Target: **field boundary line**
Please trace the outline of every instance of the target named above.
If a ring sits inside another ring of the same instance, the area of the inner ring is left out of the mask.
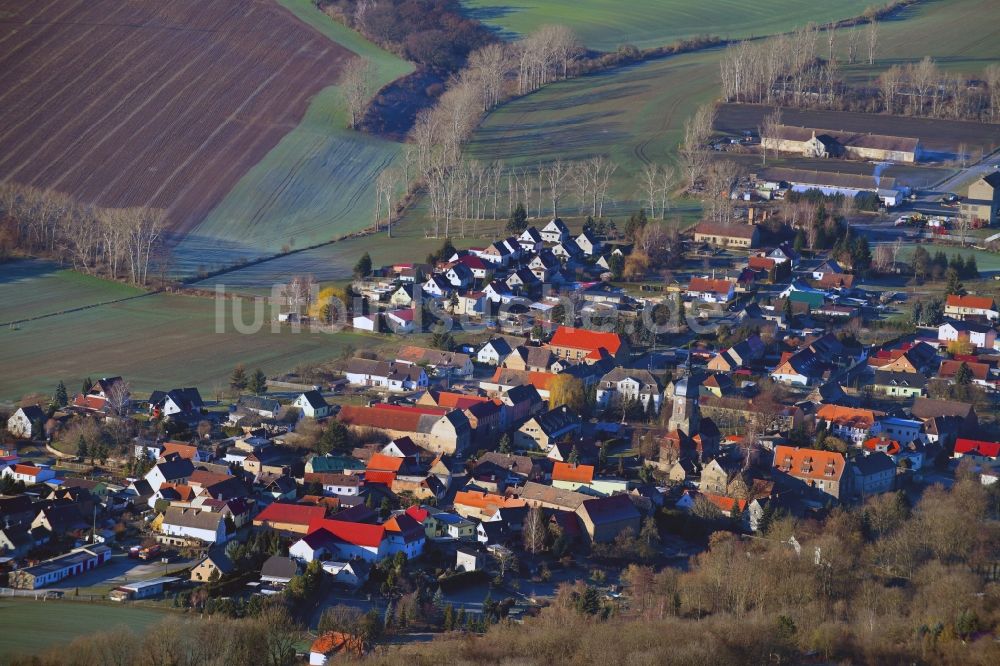
[[[162,288],[140,294],[95,303],[43,314],[25,318],[3,322],[0,322],[0,327],[5,327],[63,315],[100,307],[147,297],[164,292]]]

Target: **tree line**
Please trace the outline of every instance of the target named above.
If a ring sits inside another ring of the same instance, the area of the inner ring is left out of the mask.
[[[796,108],[878,112],[928,117],[995,122],[1000,118],[1000,65],[992,64],[984,68],[981,78],[941,70],[929,55],[917,63],[893,64],[867,85],[850,85],[846,81],[841,67],[863,62],[874,66],[878,52],[881,26],[877,18],[871,17],[865,26],[852,28],[844,35],[835,27],[820,28],[813,24],[764,40],[746,40],[729,45],[719,63],[724,101],[779,105]],[[837,42],[846,38],[846,59],[838,60]]]
[[[145,207],[107,208],[80,204],[67,195],[50,190],[8,182],[0,182],[0,260],[15,254],[26,254],[44,256],[72,266],[75,270],[116,280],[125,280],[137,285],[146,285],[149,280],[150,268],[163,258],[163,234],[166,222],[165,210]]]

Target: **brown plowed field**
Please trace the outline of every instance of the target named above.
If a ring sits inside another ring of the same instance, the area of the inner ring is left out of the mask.
[[[173,229],[184,232],[200,221],[248,169],[258,162],[302,117],[313,94],[335,82],[341,65],[352,54],[308,27],[272,0],[0,0],[0,179],[63,191],[84,202],[117,207],[148,205],[168,209]]]

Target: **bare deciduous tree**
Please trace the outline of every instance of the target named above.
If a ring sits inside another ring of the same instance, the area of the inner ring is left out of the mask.
[[[873,18],[868,25],[867,34],[867,40],[868,62],[869,65],[874,65],[878,42],[879,32],[879,22]]]
[[[357,128],[365,114],[373,92],[373,68],[371,63],[367,58],[357,57],[349,61],[344,69],[341,86],[344,92],[344,97],[347,108],[349,126],[352,130]]]

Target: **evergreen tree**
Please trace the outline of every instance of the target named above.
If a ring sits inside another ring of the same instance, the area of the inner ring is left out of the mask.
[[[601,443],[599,450],[598,457],[598,470],[602,471],[606,468],[608,460],[608,444],[606,441]]]
[[[973,380],[973,376],[970,367],[964,362],[962,362],[955,374],[954,380],[957,385],[962,386],[967,386],[971,384]]]
[[[793,248],[795,252],[801,254],[805,248],[806,244],[806,237],[803,229],[799,228],[795,236],[793,244]]]
[[[522,233],[527,227],[527,213],[523,204],[518,202],[507,223],[507,231],[510,233]]]
[[[793,311],[792,304],[790,298],[786,297],[783,306],[783,319],[786,325],[791,323],[793,318]]]
[[[921,301],[915,300],[911,307],[910,323],[915,326],[922,324],[923,309],[923,305]]]
[[[961,283],[958,270],[954,267],[949,267],[946,272],[946,282],[947,280],[946,291],[947,294],[964,295],[965,291],[963,284]]]
[[[932,274],[932,262],[929,254],[927,250],[919,245],[914,251],[912,262],[913,262],[914,277],[919,281],[924,281]]]
[[[359,259],[354,268],[354,274],[356,278],[362,278],[371,274],[372,270],[372,261],[368,252],[365,252]]]
[[[498,449],[500,453],[508,454],[511,450],[511,440],[510,435],[506,433],[501,436],[499,443],[499,447]]]
[[[567,462],[570,464],[574,465],[578,464],[579,460],[579,453],[577,448],[574,444],[569,454]]]
[[[87,443],[84,437],[80,435],[77,442],[77,456],[82,460],[86,459],[88,455],[88,448]]]
[[[256,395],[260,395],[266,392],[267,384],[267,377],[260,368],[257,368],[249,379],[247,386],[252,393]]]
[[[944,301],[939,298],[931,298],[925,302],[923,310],[923,321],[925,325],[936,326],[940,325],[944,317]]]
[[[240,363],[232,371],[230,379],[230,385],[233,390],[237,392],[241,392],[247,388],[248,380],[244,366]]]
[[[965,264],[965,274],[962,276],[967,279],[979,279],[979,271],[976,259],[974,255],[971,255],[967,257]]]
[[[87,377],[82,384],[82,392],[85,396],[88,394],[93,386],[93,382],[91,378]]]
[[[455,614],[453,605],[449,603],[445,606],[443,620],[443,627],[444,631],[452,631],[455,627]]]
[[[54,396],[54,401],[58,407],[65,407],[68,403],[68,394],[64,382],[60,381],[57,386]]]

